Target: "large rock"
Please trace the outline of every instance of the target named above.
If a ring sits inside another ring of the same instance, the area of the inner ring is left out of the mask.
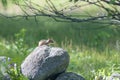
[[[61,74],[54,80],[85,80],[83,77],[75,73],[71,72],[66,72]]]
[[[55,76],[60,73],[64,72],[68,66],[69,62],[69,57],[68,53],[64,50],[60,48],[46,46],[44,45],[42,46],[40,46],[34,49],[34,50],[31,54],[27,56],[23,63],[21,65],[21,70],[22,74],[29,78],[31,80],[45,80],[51,77]]]

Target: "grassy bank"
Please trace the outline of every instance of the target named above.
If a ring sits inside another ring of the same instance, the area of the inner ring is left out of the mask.
[[[42,17],[38,18],[38,22],[37,24],[33,18],[29,18],[28,20],[22,18],[20,19],[9,19],[1,17],[0,22],[0,36],[8,40],[15,40],[15,34],[18,33],[21,29],[25,29],[26,31],[25,40],[28,45],[33,45],[37,44],[37,42],[41,39],[53,38],[57,43],[57,44],[61,45],[63,42],[63,44],[67,44],[71,43],[73,47],[74,45],[81,46],[88,46],[89,48],[93,48],[104,49],[106,46],[115,45],[117,40],[119,40],[120,30],[120,28],[116,28],[116,26],[112,25],[103,24],[87,22],[81,23],[71,23],[61,22],[57,22],[50,18]]]

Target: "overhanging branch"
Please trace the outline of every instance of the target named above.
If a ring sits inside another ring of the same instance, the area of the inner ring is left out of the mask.
[[[78,6],[75,4],[74,9],[79,8],[82,8],[86,6],[95,5],[99,7],[104,9],[107,13],[108,11],[108,14],[99,16],[95,15],[97,16],[88,15],[88,17],[81,18],[81,16],[76,17],[71,14],[71,15],[66,14],[64,11],[69,9],[70,10],[72,11],[73,9],[71,9],[73,6],[66,8],[65,8],[58,10],[54,3],[50,0],[46,0],[46,3],[48,8],[45,7],[47,6],[40,6],[39,4],[35,3],[30,0],[24,0],[24,3],[23,4],[17,3],[15,4],[19,6],[24,13],[25,14],[19,15],[8,16],[1,14],[0,15],[1,16],[3,16],[7,18],[14,18],[23,17],[25,18],[30,17],[34,17],[36,22],[37,22],[36,16],[37,17],[43,16],[52,18],[57,21],[72,22],[85,22],[92,21],[90,22],[94,21],[95,23],[95,20],[99,21],[103,20],[107,20],[111,19],[120,20],[120,12],[116,10],[113,10],[109,9],[105,6],[101,4],[101,1],[103,1],[103,0],[99,1],[99,0],[95,2],[85,1],[87,3]],[[83,1],[85,0],[81,0]]]

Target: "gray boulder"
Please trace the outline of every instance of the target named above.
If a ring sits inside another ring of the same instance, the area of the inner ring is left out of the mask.
[[[43,46],[36,47],[32,53],[30,53],[30,56],[29,54],[21,65],[21,71],[23,75],[24,75],[31,80],[47,80],[48,78],[52,78],[57,77],[55,76],[65,71],[68,66],[69,62],[69,57],[68,53],[64,50],[60,48],[45,46],[47,45],[43,45]]]
[[[66,72],[61,74],[54,80],[85,80],[83,77],[75,73],[71,72]]]

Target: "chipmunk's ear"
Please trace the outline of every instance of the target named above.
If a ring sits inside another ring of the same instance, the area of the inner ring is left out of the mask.
[[[54,43],[54,40],[50,38],[49,37],[47,41],[53,43]]]
[[[48,40],[53,40],[50,38],[48,38]]]
[[[54,39],[52,38],[48,38],[48,40],[50,40],[54,41]]]

